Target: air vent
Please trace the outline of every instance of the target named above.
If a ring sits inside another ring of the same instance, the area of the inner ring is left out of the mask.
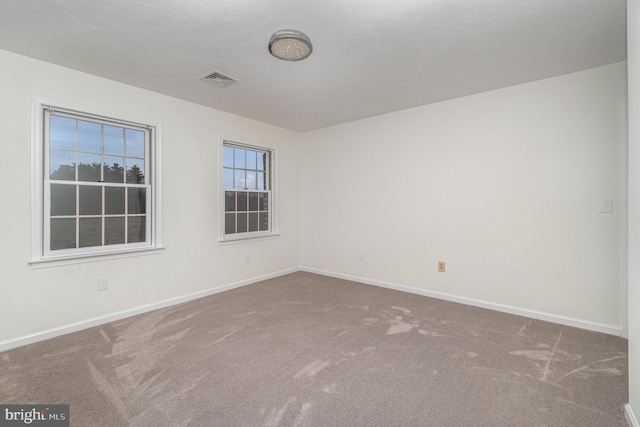
[[[224,74],[219,71],[215,70],[214,71],[202,77],[201,76],[201,80],[212,84],[215,86],[223,88],[235,83],[239,81],[238,80]]]

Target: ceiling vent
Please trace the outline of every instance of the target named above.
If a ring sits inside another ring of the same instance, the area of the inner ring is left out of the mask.
[[[238,80],[224,74],[219,71],[215,70],[214,71],[200,78],[200,79],[204,81],[212,84],[218,87],[223,88],[238,82]]]

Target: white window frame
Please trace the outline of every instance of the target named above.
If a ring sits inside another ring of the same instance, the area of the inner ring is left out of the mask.
[[[31,186],[31,252],[29,262],[33,268],[38,268],[79,263],[157,253],[163,249],[162,242],[161,157],[161,128],[159,124],[151,124],[146,121],[106,112],[97,109],[39,97],[32,97]],[[150,137],[146,173],[151,183],[147,205],[147,240],[143,243],[137,243],[72,249],[50,250],[47,243],[49,238],[48,227],[45,223],[50,216],[45,213],[50,203],[47,199],[49,187],[45,184],[48,156],[46,152],[45,139],[47,129],[45,119],[45,110],[57,111],[91,119],[104,120],[147,128],[151,135]]]
[[[280,235],[278,227],[278,182],[277,178],[278,164],[277,148],[269,145],[251,142],[247,142],[242,139],[235,138],[219,137],[219,169],[219,207],[218,211],[219,221],[219,237],[218,241],[222,244],[231,243],[238,243],[261,239],[275,238]],[[225,199],[224,176],[224,151],[225,143],[251,150],[265,151],[269,152],[270,161],[268,166],[270,186],[269,213],[270,229],[266,231],[260,231],[225,234]]]

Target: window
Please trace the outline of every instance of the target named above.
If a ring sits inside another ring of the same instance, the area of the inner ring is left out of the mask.
[[[38,212],[40,227],[34,226],[32,262],[111,255],[159,248],[159,230],[157,194],[157,174],[156,129],[152,126],[59,107],[49,106],[37,101],[34,147],[36,174],[34,212]]]
[[[274,150],[261,147],[252,146],[224,140],[222,146],[222,178],[224,199],[223,203],[224,209],[222,223],[222,240],[234,240],[247,238],[267,236],[275,234],[273,179],[273,164]]]

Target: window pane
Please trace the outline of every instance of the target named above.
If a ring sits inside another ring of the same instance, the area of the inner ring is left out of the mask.
[[[105,218],[105,245],[120,244],[125,243],[125,217],[111,217],[109,218]]]
[[[266,189],[265,182],[265,173],[261,172],[258,172],[257,174],[257,178],[256,189],[260,190],[264,190]]]
[[[151,243],[152,221],[147,228],[148,216],[153,213],[146,205],[152,206],[151,192],[147,200],[147,190],[151,190],[150,179],[152,172],[147,158],[152,150],[153,133],[141,126],[133,126],[115,119],[90,118],[70,111],[56,112],[44,108],[41,112],[45,120],[46,132],[41,142],[45,151],[40,167],[46,166],[43,179],[46,209],[40,216],[46,236],[46,241],[40,243],[43,258],[52,250],[70,248],[68,254],[100,253],[102,245],[126,245],[130,243]]]
[[[126,172],[127,176],[127,183],[140,184],[145,184],[144,165],[144,159],[140,159],[132,158],[127,157],[127,168]]]
[[[127,229],[128,235],[127,241],[130,243],[144,242],[146,239],[145,233],[146,221],[146,217],[128,217],[128,225]]]
[[[124,128],[106,125],[105,124],[103,129],[104,137],[104,153],[109,154],[124,155]]]
[[[249,211],[258,211],[259,209],[259,197],[260,193],[254,192],[250,192],[249,195]]]
[[[250,169],[255,170],[257,166],[257,157],[258,153],[254,151],[248,150],[246,152],[246,169]]]
[[[233,169],[224,168],[223,183],[223,185],[225,189],[235,188],[234,187],[234,173]]]
[[[249,230],[250,232],[259,230],[259,214],[257,213],[249,213]]]
[[[102,215],[102,187],[81,185],[79,188],[79,215]]]
[[[76,120],[64,117],[54,115],[50,115],[49,125],[50,123],[49,136],[49,143],[50,147],[76,149]]]
[[[267,212],[262,212],[258,215],[260,215],[260,220],[259,227],[260,231],[270,230],[269,229],[269,216]]]
[[[245,192],[237,192],[237,206],[236,210],[239,211],[247,211],[248,206],[247,199],[247,193]]]
[[[100,167],[101,161],[101,156],[98,154],[78,153],[78,181],[99,182],[102,180]]]
[[[235,214],[233,213],[226,213],[225,216],[225,234],[234,234],[235,232]]]
[[[225,235],[261,231],[269,231],[270,227],[269,202],[269,195],[263,192],[269,189],[268,162],[269,152],[248,148],[223,145],[222,162],[223,167],[222,174],[223,189],[225,190],[225,203],[224,207],[225,223]]]
[[[223,149],[223,166],[227,168],[233,168],[234,166],[234,161],[233,159],[234,155],[234,151],[233,147],[224,146]]]
[[[245,213],[238,213],[237,216],[237,231],[238,233],[247,232],[247,225],[248,215]]]
[[[75,152],[69,150],[51,149],[49,153],[49,171],[50,179],[57,180],[75,180]]]
[[[246,163],[245,160],[246,150],[242,149],[235,148],[234,151],[234,167],[237,168],[245,168]]]
[[[109,215],[116,214],[125,214],[125,188],[121,187],[105,187],[105,214]],[[137,189],[128,189],[131,190],[139,190]]]
[[[104,182],[124,183],[124,157],[104,156],[104,176],[103,178]]]
[[[225,191],[225,211],[235,211],[236,209],[236,197],[235,199],[236,192]]]
[[[51,250],[67,249],[76,247],[76,235],[75,218],[53,218],[50,222],[50,246]]]
[[[102,218],[79,218],[79,247],[100,246],[102,245]]]
[[[246,188],[249,189],[256,189],[256,172],[252,171],[247,171],[246,174]]]
[[[244,170],[234,170],[234,188],[241,189],[246,189],[245,172]]]
[[[126,155],[136,157],[145,157],[145,133],[142,131],[130,129],[126,129]]]
[[[142,188],[128,188],[128,214],[146,214],[146,189]]]
[[[78,150],[100,153],[101,141],[101,125],[97,123],[80,120],[78,122]]]
[[[74,185],[51,184],[50,189],[50,216],[76,215],[76,186]],[[74,235],[75,237],[75,230]]]

